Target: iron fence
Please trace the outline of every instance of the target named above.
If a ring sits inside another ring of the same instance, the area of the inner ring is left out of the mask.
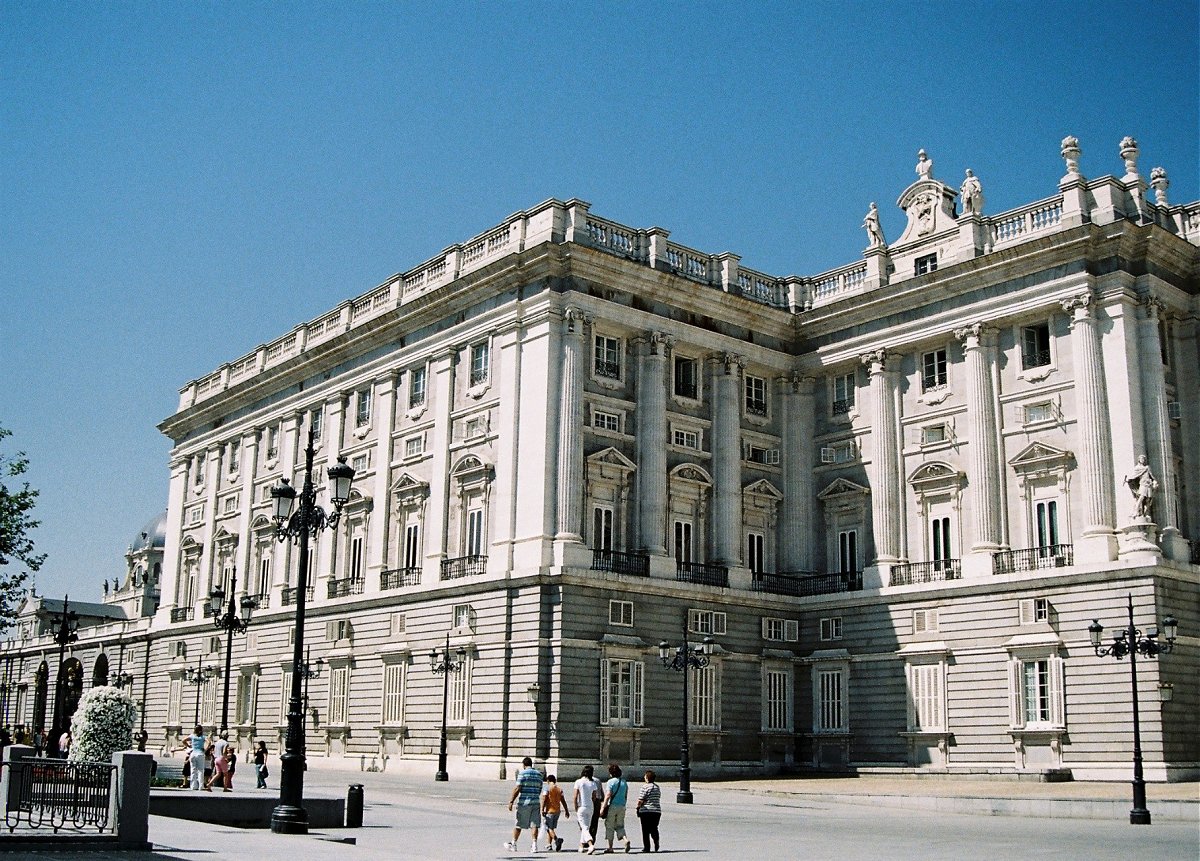
[[[381,590],[388,590],[419,585],[421,578],[421,567],[406,567],[404,568],[384,570],[381,574]]]
[[[62,830],[107,832],[113,829],[112,802],[117,766],[110,763],[39,759],[0,763],[0,782],[8,789],[4,800],[4,825],[11,834],[18,828],[35,830],[48,828],[57,833]]]
[[[1041,547],[1017,550],[1001,551],[993,554],[993,573],[1000,574],[1049,568],[1073,566],[1073,544],[1058,544]]]
[[[594,548],[591,569],[643,577],[649,576],[649,555],[629,553]]]
[[[862,571],[830,573],[800,572],[787,572],[776,574],[762,572],[752,574],[752,590],[763,592],[801,597],[863,590]]]
[[[299,587],[287,587],[282,590],[281,603],[284,606],[294,605],[297,601],[299,591]],[[314,586],[310,584],[305,591],[305,602],[312,601],[314,594]]]
[[[944,559],[928,562],[908,563],[895,566],[891,569],[889,585],[894,586],[954,580],[960,579],[961,575],[960,559]]]
[[[359,578],[347,578],[343,579],[336,579],[328,581],[328,598],[332,599],[351,595],[362,594],[363,590],[363,580]]]
[[[677,581],[688,582],[705,585],[729,587],[728,568],[724,566],[710,565],[702,563],[677,561]]]
[[[481,574],[486,570],[487,555],[473,555],[443,560],[441,564],[441,575],[443,580],[454,579]]]

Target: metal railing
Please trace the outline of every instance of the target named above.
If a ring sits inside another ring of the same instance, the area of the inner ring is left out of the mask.
[[[328,587],[327,596],[331,599],[353,595],[362,594],[364,586],[362,578],[345,578],[343,579],[336,579],[328,581]]]
[[[677,561],[677,581],[688,582],[706,585],[728,587],[729,583],[728,568],[724,566],[710,565],[702,563]]]
[[[889,586],[910,585],[922,583],[946,581],[960,579],[961,575],[961,563],[959,559],[946,559],[928,562],[908,563],[895,566],[890,571]]]
[[[691,399],[697,399],[697,387],[695,383],[685,383],[677,381],[674,385],[674,395]]]
[[[286,587],[282,590],[281,601],[281,606],[287,606],[294,605],[297,601],[299,591],[299,587]],[[313,600],[314,594],[314,586],[310,584],[305,591],[305,596],[306,602]]]
[[[420,584],[421,576],[421,567],[407,567],[403,568],[384,570],[381,574],[381,590],[388,590],[411,586],[416,586]]]
[[[832,403],[832,413],[836,415],[847,414],[854,405],[853,397],[836,399]]]
[[[748,401],[745,406],[747,414],[757,415],[758,416],[766,416],[768,412],[766,401]]]
[[[1189,560],[1191,564],[1200,565],[1200,539],[1190,541],[1190,555]]]
[[[1000,574],[1041,569],[1066,567],[1073,565],[1073,544],[1057,544],[1043,547],[995,552],[993,556],[993,573]]]
[[[644,577],[649,577],[649,556],[644,554],[628,553],[602,549],[593,549],[593,558],[591,568],[595,570],[608,571],[621,574]]]
[[[50,828],[56,833],[62,829],[108,831],[115,824],[112,820],[112,793],[118,766],[109,763],[40,759],[0,763],[0,773],[8,789],[4,804],[4,825],[11,834],[17,827],[32,829]]]
[[[454,579],[481,574],[486,571],[487,555],[475,555],[443,560],[441,564],[441,580]]]
[[[250,596],[255,602],[255,609],[262,609],[269,608],[270,604],[270,592],[266,593],[262,593]]]
[[[194,616],[194,607],[187,606],[185,607],[178,607],[172,608],[170,616],[171,622],[191,621]]]
[[[752,587],[754,591],[802,597],[862,590],[863,586],[862,571],[831,573],[802,572],[766,573],[752,573]]]
[[[595,362],[595,371],[596,375],[619,380],[621,377],[621,366],[619,362],[615,362],[605,361],[597,359]]]
[[[1049,348],[1030,351],[1022,351],[1022,369],[1027,370],[1033,368],[1045,366],[1051,364],[1051,354]]]

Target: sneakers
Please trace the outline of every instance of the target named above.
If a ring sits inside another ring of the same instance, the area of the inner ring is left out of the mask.
[[[512,852],[516,852],[517,850],[515,843],[511,841],[507,841],[509,842],[505,842],[504,847],[507,851]]]
[[[629,853],[631,850],[631,843],[627,838],[624,843],[624,849],[625,853]]]
[[[563,838],[559,837],[560,838],[556,838],[555,845],[555,851],[561,851],[564,842]]]

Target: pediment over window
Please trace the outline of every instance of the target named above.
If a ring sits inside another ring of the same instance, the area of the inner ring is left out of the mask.
[[[251,525],[252,532],[261,532],[275,529],[275,522],[269,517],[261,514],[255,517]]]
[[[181,542],[181,550],[186,554],[200,555],[203,551],[203,547],[190,535],[186,535]]]
[[[961,485],[964,474],[945,462],[931,462],[923,464],[910,474],[908,481],[917,491],[948,487],[957,488]]]
[[[229,532],[222,526],[216,531],[214,538],[214,543],[218,545],[232,545],[236,546],[238,543],[238,536]]]
[[[711,486],[713,482],[711,476],[702,468],[696,464],[686,463],[678,466],[671,470],[670,474],[670,478],[684,481],[706,486]]]
[[[783,494],[770,482],[764,478],[747,485],[744,489],[744,493],[767,497],[777,502],[783,500]]]
[[[1046,474],[1065,471],[1069,466],[1074,457],[1072,452],[1060,449],[1043,442],[1033,442],[1025,448],[1009,461],[1009,465],[1019,474],[1026,475]]]
[[[410,473],[405,472],[391,485],[391,492],[397,496],[409,496],[421,494],[428,494],[429,490],[429,484],[417,478]]]
[[[839,499],[851,497],[865,496],[870,494],[870,489],[844,478],[838,478],[833,481],[817,495],[818,500],[827,501],[833,499]]]
[[[467,455],[458,461],[451,471],[451,475],[463,482],[478,481],[490,481],[494,473],[493,466],[485,462],[475,455]]]
[[[372,497],[363,495],[359,490],[352,489],[344,508],[348,510],[358,510],[365,509],[369,511],[373,509],[373,501]]]
[[[607,478],[620,479],[636,470],[636,464],[613,447],[608,447],[589,455],[586,459],[586,464],[589,475],[596,475]]]

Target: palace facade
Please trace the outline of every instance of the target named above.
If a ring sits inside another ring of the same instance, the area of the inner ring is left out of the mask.
[[[1078,144],[1069,137],[1060,148],[1068,171],[1044,199],[992,216],[971,173],[960,191],[936,179],[925,153],[898,204],[908,217],[903,235],[887,243],[872,209],[863,259],[818,275],[778,277],[672,242],[667,230],[630,228],[595,215],[583,200],[546,201],[188,384],[162,430],[173,442],[167,515],[131,546],[126,574],[91,616],[68,649],[75,676],[63,675],[48,602],[32,599],[4,656],[6,722],[30,724],[70,702],[70,686],[107,681],[119,650],[154,750],[172,747],[195,720],[220,722],[226,637],[205,617],[209,592],[229,582],[258,601],[248,633],[234,636],[228,724],[242,749],[259,737],[281,747],[292,673],[298,550],[275,539],[270,488],[283,478],[302,485],[307,435],[316,439],[315,482],[341,456],[357,473],[340,521],[314,541],[304,641],[323,663],[304,704],[308,752],[379,768],[433,771],[443,713],[443,679],[429,670],[429,652],[447,643],[465,656],[445,695],[451,772],[505,776],[525,754],[562,774],[609,759],[674,773],[685,707],[697,774],[844,768],[1128,778],[1133,708],[1127,663],[1096,657],[1087,626],[1124,627],[1130,595],[1138,628],[1151,629],[1170,613],[1180,620],[1174,651],[1139,664],[1142,737],[1148,779],[1196,779],[1200,608],[1200,203],[1169,205],[1164,171],[1141,177],[1136,141],[1121,141],[1122,176],[1083,177]],[[684,678],[659,662],[659,641],[675,646],[713,639],[711,662]],[[193,685],[186,670],[212,665],[216,674]]]

